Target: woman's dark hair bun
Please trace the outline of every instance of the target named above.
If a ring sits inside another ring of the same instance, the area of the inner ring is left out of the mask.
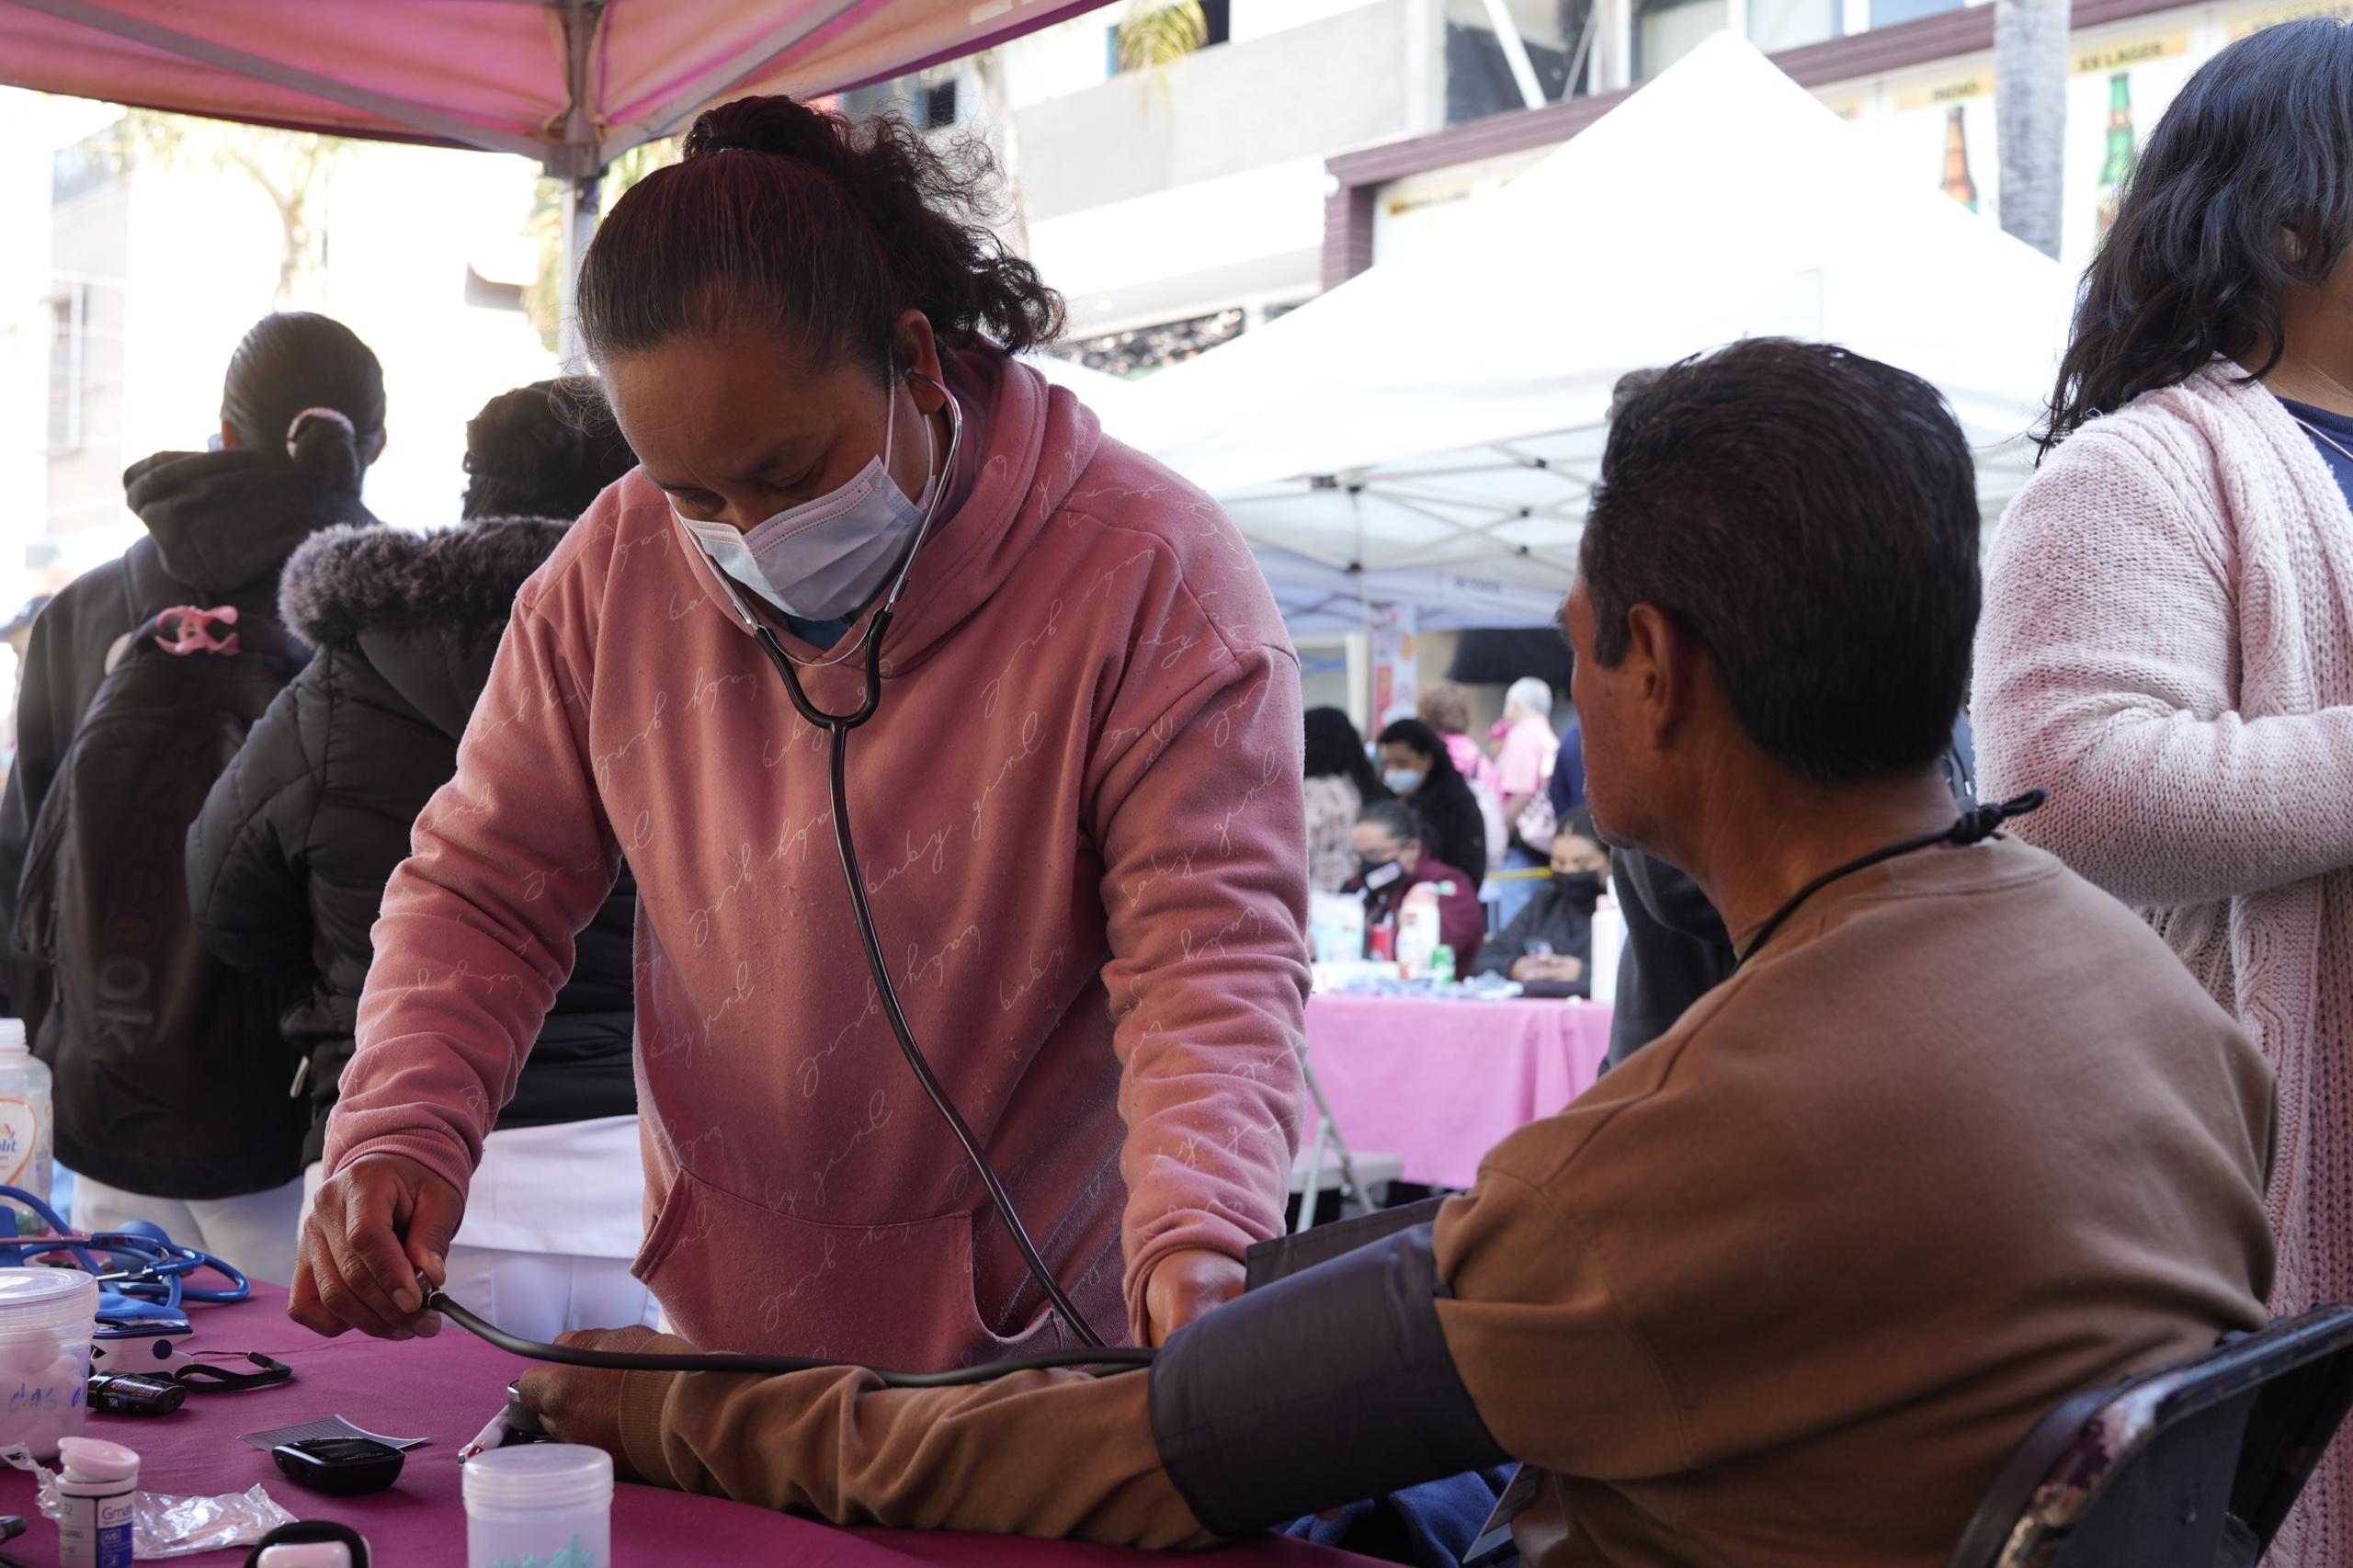
[[[362,466],[354,423],[338,410],[323,406],[302,410],[290,421],[286,439],[286,451],[298,469],[323,489],[340,494],[358,494]]]
[[[970,137],[938,146],[903,119],[888,115],[855,119],[784,97],[757,97],[721,105],[699,115],[686,138],[682,163],[652,173],[627,191],[599,229],[584,261],[576,301],[584,340],[593,358],[642,352],[677,336],[716,337],[748,327],[779,331],[823,364],[854,359],[881,374],[892,362],[899,318],[909,309],[922,312],[946,351],[992,344],[1015,352],[1054,341],[1063,327],[1063,303],[1027,260],[1006,250],[991,226],[1003,203],[1004,186],[985,144]]]
[[[708,109],[696,118],[683,143],[683,157],[688,160],[731,151],[755,152],[798,158],[830,169],[838,164],[848,120],[781,95],[744,98]]]

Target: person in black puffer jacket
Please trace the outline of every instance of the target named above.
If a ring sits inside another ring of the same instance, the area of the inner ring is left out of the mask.
[[[115,796],[163,789],[139,757],[114,745],[68,766],[73,740],[110,671],[134,662],[133,632],[174,607],[233,609],[247,654],[278,650],[267,667],[298,668],[302,653],[276,625],[279,570],[296,547],[323,528],[374,523],[360,496],[363,473],[383,447],[385,392],[378,358],[347,326],[324,316],[295,312],[265,317],[241,340],[224,376],[218,450],[158,452],[126,471],[126,501],[148,531],[122,555],[68,584],[34,622],[21,668],[16,761],[0,801],[0,929],[8,932],[7,1001],[56,1073],[60,1153],[79,1168],[73,1217],[87,1231],[141,1219],[162,1224],[175,1240],[223,1256],[260,1278],[290,1278],[294,1250],[285,1231],[299,1209],[301,1118],[284,1102],[278,1062],[222,1060],[218,1040],[182,1033],[185,1013],[210,1016],[215,1036],[238,1028],[221,990],[185,963],[152,964],[109,954],[103,962],[153,976],[162,990],[142,995],[145,1022],[123,1030],[80,1014],[110,979],[78,921],[55,919],[61,897],[109,910],[148,885],[166,891],[155,914],[177,919],[178,823],[151,846],[131,832],[113,843],[114,864],[49,858],[26,876],[36,829],[55,795],[48,845],[119,757],[142,777],[111,781]],[[267,678],[263,658],[183,661],[177,676]],[[202,957],[192,937],[148,927],[134,945],[144,960],[184,947]],[[116,1057],[151,1052],[152,1076]],[[196,1096],[172,1069],[213,1089]],[[254,1011],[266,1017],[274,1001],[256,994]],[[168,863],[129,860],[146,852]]]
[[[387,879],[408,854],[413,823],[456,770],[457,746],[485,683],[516,594],[601,488],[635,464],[619,437],[583,433],[585,413],[563,408],[553,382],[501,394],[469,426],[467,525],[425,535],[384,528],[329,530],[308,542],[287,565],[279,596],[286,621],[318,650],[219,781],[188,839],[188,885],[199,932],[218,956],[245,971],[301,983],[306,994],[283,1019],[288,1040],[309,1062],[310,1131],[304,1155],[315,1194],[327,1119],[354,1046],[359,1000],[372,957],[370,933]],[[466,1219],[447,1260],[451,1294],[515,1331],[546,1340],[569,1328],[646,1321],[651,1297],[626,1272],[642,1233],[632,1060],[632,883],[625,870],[614,892],[577,940],[574,967],[488,1141]]]

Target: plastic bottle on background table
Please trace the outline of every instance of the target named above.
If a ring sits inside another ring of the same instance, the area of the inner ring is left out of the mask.
[[[1626,938],[1626,924],[1620,903],[1613,895],[1605,894],[1597,902],[1590,922],[1591,980],[1589,993],[1592,1002],[1613,1006],[1620,957]]]
[[[51,1069],[29,1053],[23,1021],[0,1017],[0,1183],[31,1192],[44,1202],[50,1201],[53,1174],[53,1129]],[[45,1232],[47,1228],[19,1205],[8,1204],[18,1219],[18,1233]]]
[[[120,1445],[100,1439],[67,1437],[61,1449],[62,1471],[57,1489],[61,1507],[59,1568],[131,1568],[133,1561],[135,1497],[140,1462],[139,1454]]]
[[[1404,896],[1399,912],[1396,956],[1402,977],[1410,981],[1427,972],[1440,937],[1439,908],[1440,884],[1426,883],[1412,888]]]

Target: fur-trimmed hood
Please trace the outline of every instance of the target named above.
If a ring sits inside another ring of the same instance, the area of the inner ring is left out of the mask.
[[[336,527],[311,536],[288,560],[279,582],[280,617],[299,636],[316,646],[356,639],[365,631],[392,628],[443,627],[470,630],[503,629],[520,585],[547,559],[571,525],[558,518],[494,518],[422,534],[390,528]]]
[[[361,656],[431,722],[453,736],[462,733],[522,584],[543,563],[572,525],[561,519],[498,517],[422,534],[385,527],[330,528],[309,539],[289,560],[280,579],[279,609],[284,623],[313,645]]]

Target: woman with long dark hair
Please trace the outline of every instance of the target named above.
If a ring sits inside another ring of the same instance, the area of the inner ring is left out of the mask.
[[[1318,892],[1340,893],[1358,874],[1358,862],[1353,845],[1353,830],[1365,806],[1390,796],[1369,757],[1361,736],[1344,710],[1325,707],[1305,711],[1304,799],[1310,887]]]
[[[2234,43],[2200,70],[2157,126],[2087,283],[2042,438],[2045,460],[1995,535],[1976,652],[1973,715],[1985,799],[2047,788],[2049,803],[2015,827],[2136,907],[2261,1043],[2279,1080],[2281,1110],[2270,1202],[2278,1247],[2274,1312],[2353,1297],[2353,1088],[2341,1067],[2353,1036],[2353,26],[2314,19],[2278,26]],[[2269,1561],[2340,1564],[2353,1558],[2353,1446],[2338,1444]]]
[[[1383,783],[1412,809],[1422,824],[1427,843],[1436,858],[1467,874],[1474,893],[1483,882],[1489,866],[1489,846],[1485,817],[1469,783],[1457,770],[1445,741],[1432,726],[1417,718],[1394,721],[1381,732],[1377,743]]]
[[[579,328],[638,470],[602,495],[520,591],[474,722],[388,888],[292,1305],[322,1331],[415,1332],[488,1132],[624,855],[638,884],[635,1032],[651,1227],[636,1267],[678,1330],[699,1343],[929,1367],[1095,1338],[1157,1341],[1242,1289],[1245,1247],[1281,1230],[1292,1151],[1306,974],[1298,666],[1268,591],[1239,534],[1200,492],[1101,432],[1091,412],[1013,357],[1059,335],[1061,301],[984,222],[998,187],[978,146],[938,149],[899,119],[849,119],[784,97],[756,97],[703,113],[676,164],[635,184],[606,219],[582,267]],[[835,835],[857,850],[857,911]]]

